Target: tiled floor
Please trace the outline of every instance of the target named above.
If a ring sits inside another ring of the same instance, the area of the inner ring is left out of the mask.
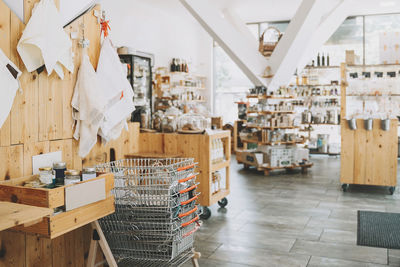
[[[208,267],[217,266],[321,266],[400,266],[400,250],[391,250],[356,246],[357,210],[366,210],[400,212],[400,192],[395,192],[394,196],[388,195],[388,189],[363,186],[350,186],[348,192],[343,193],[339,184],[340,158],[317,157],[312,159],[316,163],[307,175],[296,173],[273,174],[268,177],[254,170],[245,170],[233,159],[231,171],[231,194],[228,198],[229,202],[227,208],[221,209],[216,205],[211,207],[212,217],[205,222],[197,234],[195,248],[202,253],[199,265]],[[193,265],[187,263],[184,267]]]

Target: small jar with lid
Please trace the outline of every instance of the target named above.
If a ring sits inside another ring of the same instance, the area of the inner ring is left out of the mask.
[[[41,183],[48,185],[53,184],[55,179],[54,173],[52,168],[50,167],[43,167],[39,168],[39,179]]]
[[[96,173],[96,169],[93,167],[85,167],[84,169],[83,167],[82,174],[82,181],[84,181],[92,179],[97,177]]]
[[[54,163],[53,164],[53,168],[55,172],[55,184],[58,185],[64,185],[65,174],[66,168],[66,163],[64,162],[56,162]]]
[[[65,177],[64,184],[67,185],[73,184],[77,183],[81,181],[80,172],[77,170],[66,170],[65,173]]]

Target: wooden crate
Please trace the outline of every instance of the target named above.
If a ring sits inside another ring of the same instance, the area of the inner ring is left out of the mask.
[[[53,208],[61,207],[65,205],[65,188],[102,179],[105,179],[106,199],[65,212],[45,217],[43,221],[28,227],[19,226],[14,228],[16,230],[31,233],[39,234],[52,239],[71,231],[114,212],[115,211],[114,202],[114,198],[111,194],[111,191],[114,187],[114,174],[104,174],[93,179],[75,184],[56,188],[55,189],[33,188],[22,187],[23,183],[37,178],[37,176],[29,176],[1,182],[0,185],[0,201],[5,201],[22,204],[40,207]]]

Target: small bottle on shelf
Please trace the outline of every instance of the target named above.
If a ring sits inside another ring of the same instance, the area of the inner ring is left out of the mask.
[[[317,65],[319,68],[320,64],[320,56],[318,52],[317,59]]]

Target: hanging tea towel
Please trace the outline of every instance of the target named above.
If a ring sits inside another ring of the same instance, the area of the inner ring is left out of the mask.
[[[100,128],[100,136],[107,142],[116,139],[120,136],[122,129],[127,126],[127,119],[135,109],[133,101],[133,90],[126,76],[126,72],[115,49],[112,45],[111,41],[108,37],[104,39],[100,53],[99,61],[97,70],[97,74],[102,85],[103,94],[107,99],[107,105],[105,113],[105,116]]]
[[[8,59],[0,48],[0,85],[1,83],[0,92],[0,128],[1,128],[8,116],[11,110],[16,93],[19,87],[20,87],[18,79],[21,75],[21,71]]]
[[[97,141],[97,134],[104,117],[105,108],[107,104],[107,99],[104,97],[98,77],[91,63],[87,54],[84,51],[82,55],[82,60],[77,79],[71,104],[73,108],[73,118],[76,122],[76,126],[74,134],[74,138],[79,141],[79,156],[84,157],[88,154]]]
[[[74,72],[74,67],[72,53],[72,43],[68,35],[63,29],[62,19],[54,2],[54,0],[41,0],[34,8],[30,19],[17,46],[17,49],[28,71],[29,72],[33,72],[44,64],[49,76],[53,70],[57,73],[62,80],[64,76],[63,66],[71,72]]]

